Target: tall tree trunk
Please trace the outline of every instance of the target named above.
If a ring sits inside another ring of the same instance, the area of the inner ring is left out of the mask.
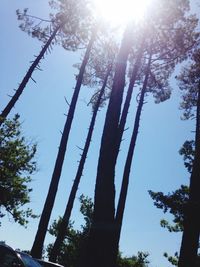
[[[0,126],[4,120],[8,115],[21,95],[26,86],[34,71],[37,67],[40,61],[44,56],[47,50],[50,46],[52,41],[55,37],[57,33],[63,25],[65,23],[62,23],[62,24],[56,27],[48,40],[42,49],[39,54],[33,62],[23,79],[15,93],[12,97],[9,102],[3,110],[0,116],[2,118],[0,121]]]
[[[31,251],[31,255],[36,258],[41,258],[42,254],[43,245],[49,222],[56,195],[59,182],[61,174],[65,154],[67,147],[68,139],[71,128],[72,122],[74,115],[77,101],[81,86],[86,65],[89,59],[90,52],[95,39],[96,34],[94,31],[90,40],[83,60],[80,69],[78,77],[74,91],[69,109],[68,114],[61,139],[57,156],[53,172],[49,189],[44,206],[41,216],[38,228],[33,245]]]
[[[143,39],[139,50],[137,56],[136,60],[132,73],[129,84],[125,101],[122,112],[118,129],[118,134],[116,150],[116,161],[118,156],[118,155],[122,138],[125,127],[127,117],[130,104],[132,96],[133,90],[137,77],[139,69],[141,65],[142,55],[144,51],[144,42]]]
[[[101,89],[96,103],[94,109],[87,136],[82,155],[74,181],[67,204],[58,233],[57,237],[50,254],[49,260],[55,262],[59,253],[60,248],[64,239],[66,234],[66,230],[68,226],[71,213],[76,195],[80,181],[82,175],[90,144],[96,119],[97,114],[101,101],[107,82],[111,69],[109,65],[108,69],[103,85]]]
[[[133,131],[131,138],[131,139],[128,152],[124,169],[123,177],[122,182],[119,199],[115,218],[116,227],[115,240],[115,252],[117,256],[118,251],[118,247],[119,243],[121,230],[122,226],[123,217],[125,206],[128,189],[129,179],[132,161],[136,143],[137,138],[138,134],[139,124],[141,116],[142,108],[143,106],[145,93],[147,88],[150,71],[151,62],[151,58],[152,56],[150,55],[146,69],[145,78],[141,92],[140,98],[138,106],[136,113]]]
[[[188,202],[184,220],[184,229],[183,233],[181,246],[180,251],[180,255],[178,265],[178,267],[197,267],[197,255],[199,242],[200,230],[200,218],[199,214],[200,208],[200,84],[199,82],[198,91],[198,96],[196,116],[196,123],[195,146],[195,154],[192,172],[190,179],[189,196],[189,200]]]
[[[94,217],[89,236],[87,251],[81,266],[88,267],[112,267],[114,262],[113,246],[114,244],[114,230],[113,228],[114,224],[115,204],[114,206],[115,198],[115,190],[114,179],[116,142],[117,140],[117,132],[119,121],[124,89],[125,83],[125,78],[128,55],[129,55],[131,46],[129,29],[127,28],[124,35],[118,56],[116,66],[113,84],[105,121],[101,143],[97,172],[95,191],[94,208]]]

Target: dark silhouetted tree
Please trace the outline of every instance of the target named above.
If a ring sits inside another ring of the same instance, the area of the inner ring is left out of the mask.
[[[56,240],[52,248],[49,259],[51,261],[56,261],[57,256],[58,256],[61,245],[65,237],[66,232],[66,228],[68,227],[70,217],[76,195],[80,181],[82,175],[90,144],[95,124],[97,113],[100,106],[107,82],[109,76],[112,68],[112,66],[108,66],[108,68],[104,81],[103,85],[99,93],[98,98],[95,104],[93,109],[93,113],[88,132],[85,144],[83,149],[82,154],[77,171],[69,197],[65,211],[64,215],[63,215],[61,223],[58,229],[58,233],[56,239]]]
[[[183,98],[185,106],[182,104],[188,116],[193,115],[192,112],[196,106],[196,111],[195,116],[196,120],[195,139],[195,148],[193,164],[190,180],[189,191],[189,198],[184,214],[183,229],[183,233],[178,265],[180,267],[195,266],[197,259],[197,254],[199,242],[200,228],[200,219],[199,215],[200,199],[200,78],[199,74],[200,68],[200,52],[199,50],[194,53],[192,57],[194,61],[190,68],[183,71],[182,75],[179,76],[180,84],[181,89],[186,91]]]
[[[124,169],[123,177],[122,182],[119,199],[115,217],[116,229],[115,237],[116,241],[116,254],[118,250],[118,245],[119,243],[122,224],[127,194],[128,189],[129,179],[132,161],[137,137],[138,133],[140,119],[146,91],[148,83],[148,79],[150,74],[150,69],[152,56],[150,53],[150,55],[146,69],[146,73],[145,78],[142,89],[140,93],[140,99],[139,101],[134,124],[134,127],[130,143],[128,152]]]
[[[117,252],[117,247],[119,242],[120,234],[128,187],[130,171],[136,141],[138,132],[140,118],[144,100],[145,92],[151,92],[155,98],[155,102],[158,103],[164,101],[170,97],[170,90],[168,80],[177,62],[180,62],[186,58],[189,54],[194,45],[196,36],[195,32],[193,31],[196,25],[196,18],[192,17],[185,18],[180,16],[179,19],[180,19],[178,28],[176,24],[177,17],[173,14],[174,10],[168,10],[172,12],[173,20],[167,22],[163,16],[159,22],[153,22],[148,25],[146,29],[149,39],[145,39],[146,44],[145,46],[146,50],[149,42],[154,44],[150,45],[151,49],[150,57],[152,62],[148,67],[144,65],[146,74],[140,96],[138,107],[136,114],[134,128],[125,165],[120,196],[116,213],[116,247],[115,251]],[[121,118],[119,126],[118,151],[119,149],[124,129],[132,92],[134,83],[132,79],[134,72],[134,64],[133,66],[133,70]],[[172,36],[176,39],[179,34],[180,30],[183,26],[180,21],[186,23],[184,27],[188,30],[183,31],[186,37],[187,42],[178,44],[172,41],[168,44],[165,43],[166,38]],[[163,27],[168,28],[168,33],[164,31],[164,39],[163,36]],[[142,74],[143,72],[141,68],[139,78],[142,79]],[[177,9],[180,9],[177,2]],[[173,32],[169,29],[173,27]],[[193,38],[189,38],[189,36],[193,36]],[[153,28],[157,31],[152,31]],[[183,11],[185,7],[183,4]]]
[[[98,110],[102,105],[106,98],[105,93],[107,85],[111,83],[112,71],[114,62],[115,52],[116,49],[114,43],[109,38],[104,41],[104,36],[100,36],[103,38],[97,39],[91,51],[89,60],[84,72],[82,84],[87,86],[94,87],[100,87],[102,88],[97,90],[94,98],[94,94],[91,101],[90,99],[90,104],[92,104],[93,115],[92,116],[84,148],[82,149],[82,153],[75,178],[73,184],[68,200],[64,214],[62,219],[62,223],[60,224],[57,237],[55,242],[52,248],[50,256],[50,261],[56,261],[56,258],[59,253],[59,250],[65,236],[66,229],[68,225],[76,195],[84,167],[90,145],[92,137],[96,119]],[[76,66],[80,67],[79,65]]]
[[[164,101],[170,97],[171,92],[169,86],[168,80],[175,66],[177,61],[179,62],[184,59],[186,55],[190,52],[190,46],[192,47],[194,40],[191,39],[191,42],[187,42],[179,47],[175,42],[174,44],[173,53],[168,54],[172,47],[172,42],[169,46],[163,43],[166,37],[162,39],[162,28],[164,25],[170,29],[170,24],[168,21],[166,26],[161,19],[161,26],[156,23],[148,25],[146,29],[149,39],[145,38],[146,45],[144,46],[147,50],[149,43],[154,43],[150,45],[150,60],[147,67],[144,63],[140,67],[139,77],[135,78],[135,69],[138,63],[132,67],[132,72],[123,110],[119,126],[119,133],[116,157],[119,150],[125,125],[132,92],[134,84],[140,84],[144,74],[145,76],[136,113],[134,128],[125,165],[120,196],[116,213],[116,253],[119,241],[121,228],[127,193],[131,166],[135,145],[137,138],[140,118],[144,100],[145,93],[151,92],[155,98],[155,102],[158,103]],[[169,36],[176,36],[180,29],[173,26],[173,32],[168,32]],[[195,26],[196,20],[189,22],[189,28],[193,29]],[[192,36],[193,32],[189,31],[185,31],[186,36]],[[152,30],[156,24],[156,32],[152,31]],[[140,60],[142,62],[141,57]]]
[[[66,150],[72,123],[79,94],[82,83],[85,68],[87,64],[93,44],[95,40],[96,36],[96,28],[93,32],[85,53],[80,69],[77,79],[76,85],[73,94],[69,108],[67,117],[61,139],[57,156],[52,176],[51,181],[48,192],[43,209],[38,228],[34,241],[31,252],[32,257],[40,258],[42,254],[43,245],[48,226],[55,199],[60,178]]]
[[[114,205],[115,195],[114,178],[115,156],[115,149],[117,137],[117,132],[120,115],[123,94],[125,83],[125,77],[127,61],[131,46],[131,41],[130,27],[128,27],[125,32],[116,62],[114,78],[105,121],[102,138],[98,164],[94,204],[94,217],[90,233],[86,252],[84,258],[81,263],[81,266],[88,267],[98,266],[111,267],[114,259],[113,249],[114,241],[114,217],[115,209]]]
[[[115,187],[114,183],[116,159],[118,153],[117,149],[118,137],[118,128],[120,116],[123,92],[124,92],[126,68],[126,61],[132,45],[130,41],[131,35],[132,33],[129,28],[122,43],[117,61],[116,69],[107,112],[103,132],[98,164],[96,185],[95,190],[94,213],[94,219],[91,230],[88,245],[88,252],[86,256],[87,260],[83,262],[82,266],[113,266],[115,260],[114,249],[114,218],[113,218],[115,211]],[[159,25],[157,26],[153,24],[151,31],[158,35],[158,42],[157,44],[160,48],[159,52],[163,50],[163,54],[159,54],[160,58],[159,67],[164,59],[165,63],[169,59],[168,66],[170,66],[170,60],[173,60],[171,68],[178,62],[184,58],[187,57],[186,52],[189,47],[193,45],[192,31],[196,25],[196,20],[193,18],[186,18],[185,13],[189,7],[188,2],[186,1],[180,5],[179,1],[167,3],[164,1],[160,1],[158,12],[157,11],[154,20],[159,21]],[[150,75],[153,77],[159,75],[159,70],[156,74]],[[187,19],[189,27],[184,27]],[[146,37],[149,33],[146,30]],[[170,13],[170,21],[168,18]],[[170,37],[174,35],[174,39]]]
[[[169,222],[165,220],[161,220],[161,226],[166,228],[171,232],[183,231],[182,245],[180,251],[180,256],[176,252],[175,257],[169,256],[166,252],[165,255],[169,261],[175,265],[182,266],[198,266],[199,258],[197,253],[199,245],[199,218],[198,214],[199,192],[200,188],[199,183],[199,120],[199,70],[199,50],[196,50],[192,57],[193,61],[189,67],[184,68],[182,72],[178,77],[180,88],[183,92],[181,106],[182,111],[183,109],[183,119],[195,118],[196,120],[195,141],[186,141],[179,152],[183,157],[185,166],[191,175],[190,180],[190,187],[183,185],[175,191],[166,195],[161,192],[156,192],[148,191],[154,200],[154,204],[165,212],[169,211],[174,217],[173,221],[174,225],[169,224]]]
[[[65,232],[65,237],[60,248],[58,258],[58,263],[65,266],[74,267],[78,267],[79,265],[78,258],[79,260],[79,254],[82,253],[85,248],[87,241],[91,225],[93,218],[93,203],[91,199],[82,195],[79,197],[80,203],[80,211],[84,218],[84,223],[81,227],[81,230],[75,230],[71,221],[68,226]],[[147,267],[149,262],[147,258],[148,258],[149,254],[145,252],[137,252],[137,256],[127,257],[123,257],[120,251],[118,254],[116,267]],[[60,217],[57,221],[55,220],[50,227],[49,233],[54,236],[58,236],[59,226],[62,222],[62,219]],[[53,244],[49,244],[47,247],[47,254],[50,256]]]
[[[18,20],[23,21],[20,25],[21,29],[26,32],[33,37],[36,37],[45,43],[38,55],[32,63],[24,77],[13,95],[8,103],[1,112],[0,116],[5,119],[8,115],[23,92],[26,86],[31,78],[35,83],[35,81],[32,77],[33,73],[36,69],[41,70],[39,66],[40,62],[44,57],[47,52],[51,51],[53,43],[61,44],[65,49],[70,50],[75,50],[82,44],[87,40],[88,29],[90,28],[89,23],[91,16],[86,4],[85,0],[80,1],[77,3],[74,1],[69,0],[63,1],[51,1],[50,3],[52,7],[57,10],[56,15],[50,14],[50,20],[48,21],[37,18],[33,16],[29,16],[27,7],[24,10],[22,14],[18,9],[17,12]],[[44,22],[49,24],[42,29],[41,23]],[[1,119],[0,124],[4,121]]]

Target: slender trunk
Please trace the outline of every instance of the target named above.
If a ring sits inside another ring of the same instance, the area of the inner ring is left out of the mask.
[[[141,94],[137,110],[134,125],[134,127],[131,139],[128,152],[124,169],[123,177],[122,182],[119,199],[115,218],[116,227],[115,242],[115,252],[117,256],[118,251],[118,247],[119,243],[122,224],[126,200],[128,189],[129,179],[131,166],[134,152],[137,138],[138,134],[139,126],[144,99],[145,94],[148,83],[149,76],[150,72],[151,59],[151,55],[150,55],[146,71],[145,78],[141,92]]]
[[[50,254],[49,260],[55,262],[59,253],[61,245],[64,239],[66,234],[66,230],[68,226],[71,213],[76,195],[80,181],[83,172],[84,166],[89,148],[92,136],[96,118],[97,114],[101,101],[107,82],[111,69],[111,67],[109,67],[102,87],[99,94],[97,102],[96,102],[92,117],[89,128],[88,133],[83,151],[81,158],[76,175],[74,181],[70,194],[66,208],[62,220],[58,233],[57,237]]]
[[[68,139],[71,128],[72,122],[74,115],[77,101],[81,86],[86,65],[88,61],[91,49],[95,39],[95,35],[94,31],[89,43],[82,63],[80,69],[78,77],[74,91],[69,109],[67,118],[61,139],[57,156],[53,172],[49,189],[44,206],[40,220],[37,232],[35,238],[31,251],[31,255],[36,258],[41,258],[42,254],[43,245],[49,222],[56,195],[59,181],[60,179],[65,154],[67,147]]]
[[[136,60],[132,73],[130,80],[129,86],[128,87],[127,94],[123,108],[118,129],[118,134],[116,150],[116,159],[117,161],[118,153],[119,151],[122,138],[125,127],[127,117],[130,104],[132,96],[133,89],[136,81],[138,72],[141,64],[142,55],[144,50],[144,42],[142,41],[139,52],[138,52]]]
[[[200,232],[200,219],[199,215],[200,205],[200,84],[199,82],[198,91],[198,96],[196,116],[196,125],[195,148],[195,155],[194,159],[193,168],[190,180],[189,196],[189,200],[188,202],[184,220],[184,229],[182,237],[182,241],[180,251],[180,255],[178,265],[178,267],[197,267],[197,256],[199,240]]]
[[[115,208],[114,204],[115,200],[115,187],[114,183],[115,157],[117,134],[124,89],[125,83],[125,78],[128,55],[129,55],[131,46],[129,29],[128,28],[125,32],[118,56],[112,89],[106,116],[103,132],[98,163],[95,191],[94,208],[94,217],[89,236],[87,250],[83,262],[79,265],[86,267],[112,267],[114,262],[113,247],[114,235],[114,218]]]
[[[12,97],[9,102],[0,115],[0,116],[2,119],[0,122],[0,126],[4,120],[8,115],[21,95],[26,86],[34,71],[37,67],[40,61],[44,56],[47,50],[50,46],[52,41],[55,37],[57,33],[63,25],[64,23],[55,28],[52,34],[45,45],[44,46],[28,70],[22,81],[19,86],[15,93]]]

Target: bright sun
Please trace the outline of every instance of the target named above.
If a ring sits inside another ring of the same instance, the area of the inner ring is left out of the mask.
[[[152,0],[93,0],[95,4],[98,15],[107,20],[111,23],[115,25],[128,23],[129,21],[133,21],[137,22],[143,18]]]

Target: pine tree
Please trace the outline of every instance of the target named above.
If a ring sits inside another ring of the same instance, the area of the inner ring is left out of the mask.
[[[41,258],[42,254],[43,245],[48,226],[55,199],[60,178],[65,155],[70,132],[73,119],[80,90],[81,88],[84,72],[86,66],[89,58],[92,47],[96,37],[96,29],[94,29],[90,40],[85,53],[80,69],[73,95],[71,101],[67,117],[61,139],[57,156],[52,176],[51,181],[46,199],[43,209],[38,228],[34,241],[31,251],[31,255],[37,258]]]
[[[115,150],[117,135],[117,131],[120,115],[123,94],[125,83],[125,77],[127,61],[131,46],[130,37],[130,27],[128,27],[125,32],[119,52],[116,62],[115,72],[114,76],[113,83],[107,111],[101,143],[98,165],[95,193],[94,206],[94,217],[90,232],[87,251],[81,265],[85,267],[100,266],[108,267],[112,266],[114,258],[113,252],[114,238],[114,215],[115,211],[114,204],[115,195],[114,180]]]
[[[66,229],[69,223],[70,218],[73,205],[80,181],[83,171],[91,141],[95,124],[97,113],[102,104],[105,100],[106,96],[107,85],[111,82],[112,72],[114,61],[115,52],[116,48],[112,40],[107,37],[105,32],[101,32],[101,36],[96,41],[91,51],[89,59],[84,72],[82,84],[87,86],[94,87],[101,87],[101,89],[97,89],[96,92],[90,100],[90,104],[92,104],[92,110],[93,114],[91,120],[85,144],[82,150],[82,154],[74,181],[68,200],[65,211],[63,216],[62,221],[58,230],[58,234],[55,242],[52,248],[49,259],[52,261],[56,261],[56,258],[59,253],[59,249],[63,241],[65,235]],[[78,64],[77,66],[79,69],[80,67]]]
[[[174,19],[166,24],[164,17],[160,20],[160,24],[154,22],[147,26],[146,31],[150,35],[145,40],[146,44],[144,48],[148,49],[149,44],[151,52],[150,58],[152,58],[152,63],[149,62],[149,67],[144,65],[144,69],[147,69],[146,72],[142,90],[141,90],[139,103],[136,113],[134,128],[124,169],[124,171],[118,206],[116,213],[116,247],[115,252],[117,253],[124,210],[128,187],[131,164],[135,147],[139,125],[140,117],[144,99],[145,92],[151,92],[155,98],[155,102],[158,103],[164,101],[170,97],[170,90],[168,80],[177,62],[181,62],[190,53],[195,41],[196,36],[193,30],[196,25],[196,19],[190,17],[186,20],[184,17],[173,17]],[[123,110],[119,126],[119,132],[117,153],[118,153],[124,129],[134,83],[133,84],[134,64],[133,66],[133,73],[131,77]],[[185,24],[185,30],[183,30],[187,40],[184,44],[182,43],[178,44],[173,42],[165,43],[166,38],[172,36],[176,39],[180,32],[180,25],[182,28],[181,19]],[[163,27],[170,29],[173,24],[173,32],[170,31],[163,33]],[[143,72],[141,67],[139,78],[137,79],[142,80]],[[177,24],[176,19],[179,19],[179,24],[177,28]],[[194,36],[190,40],[189,36]],[[171,11],[173,15],[174,10]],[[184,4],[182,8],[184,9]],[[157,31],[152,31],[153,29]]]
[[[17,9],[17,16],[19,21],[22,21],[20,25],[21,29],[26,32],[33,37],[38,39],[44,43],[40,52],[32,63],[24,77],[13,95],[8,103],[3,109],[0,115],[4,120],[13,108],[27,85],[30,79],[35,82],[32,76],[35,70],[41,70],[39,65],[42,59],[43,59],[47,52],[50,52],[52,48],[52,44],[61,44],[65,49],[74,51],[87,40],[88,32],[90,28],[91,19],[91,15],[87,6],[85,0],[80,1],[77,3],[71,0],[61,1],[53,0],[49,2],[51,7],[57,10],[57,14],[50,14],[50,19],[48,20],[41,19],[33,16],[28,15],[28,10],[29,9],[25,8],[22,13]],[[42,22],[49,23],[43,27],[41,25]],[[4,121],[0,120],[0,125]]]
[[[108,68],[104,81],[103,85],[99,93],[98,98],[95,104],[93,109],[93,113],[88,132],[86,140],[84,147],[82,151],[82,154],[77,171],[70,193],[66,207],[64,214],[62,218],[61,224],[59,225],[58,232],[56,239],[51,251],[50,255],[49,260],[55,262],[57,257],[58,256],[61,245],[64,239],[66,234],[66,230],[69,224],[69,221],[71,214],[76,195],[83,171],[88,152],[93,132],[95,124],[95,122],[98,110],[99,109],[106,86],[108,78],[110,74],[112,66],[108,66]]]
[[[196,108],[196,112],[195,116],[196,120],[195,139],[195,148],[194,157],[191,175],[190,179],[189,192],[189,197],[186,208],[184,212],[183,231],[182,241],[180,250],[180,254],[178,264],[179,267],[184,267],[189,266],[194,267],[196,266],[198,246],[199,245],[200,229],[199,207],[200,205],[200,156],[200,81],[199,77],[200,65],[200,53],[198,49],[193,55],[193,59],[194,61],[189,69],[183,71],[182,75],[179,76],[180,82],[181,80],[180,86],[182,90],[185,90],[185,93],[183,97],[182,107],[185,111],[186,119],[193,115],[194,108]]]

